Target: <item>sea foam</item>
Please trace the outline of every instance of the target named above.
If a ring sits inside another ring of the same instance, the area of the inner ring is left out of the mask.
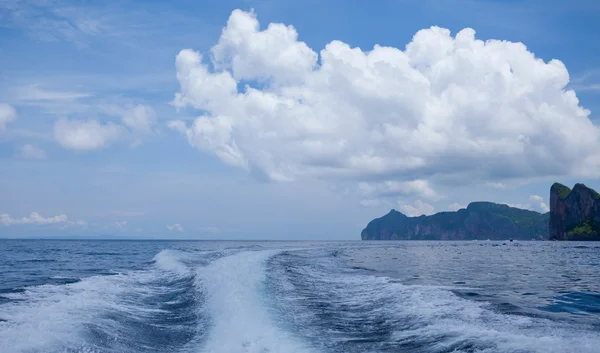
[[[265,267],[265,262],[273,253],[269,251],[247,251],[219,259],[207,267],[198,269],[198,279],[206,290],[208,308],[212,316],[213,324],[207,341],[203,348],[203,352],[210,353],[264,353],[268,352],[291,353],[306,353],[311,352],[306,346],[274,324],[268,313],[266,306],[263,284],[266,278]]]

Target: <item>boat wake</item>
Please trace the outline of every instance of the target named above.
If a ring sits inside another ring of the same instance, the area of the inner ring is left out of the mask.
[[[3,352],[189,352],[223,353],[416,352],[524,353],[551,352],[598,352],[600,338],[594,328],[588,325],[566,325],[546,318],[501,312],[488,303],[457,296],[452,289],[437,286],[409,285],[347,263],[343,251],[324,248],[303,250],[248,248],[240,247],[213,251],[187,251],[162,250],[146,268],[25,288],[0,295],[0,344]]]

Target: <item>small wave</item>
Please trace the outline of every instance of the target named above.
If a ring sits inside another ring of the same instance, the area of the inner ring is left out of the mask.
[[[62,276],[53,276],[48,278],[52,284],[70,284],[79,282],[81,279],[76,277]]]
[[[48,263],[57,262],[57,260],[53,259],[26,259],[22,260],[18,260],[15,262],[24,263]]]
[[[190,269],[184,264],[180,260],[182,254],[176,251],[166,249],[168,250],[163,250],[154,256],[154,262],[160,269],[168,271],[173,272],[180,275],[185,275],[190,273]]]
[[[26,290],[23,288],[9,288],[5,289],[0,289],[0,293],[22,293]]]

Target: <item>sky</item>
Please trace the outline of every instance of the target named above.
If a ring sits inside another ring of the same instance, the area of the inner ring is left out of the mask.
[[[115,237],[181,239],[360,239],[360,232],[370,220],[395,209],[412,216],[459,209],[474,201],[490,201],[547,212],[550,185],[556,181],[571,186],[579,181],[600,191],[600,10],[599,1],[470,0],[292,1],[282,0],[232,1],[0,1],[0,237]]]

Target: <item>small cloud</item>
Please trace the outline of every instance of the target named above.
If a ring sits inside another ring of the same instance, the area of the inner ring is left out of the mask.
[[[67,216],[63,214],[56,216],[46,218],[42,216],[37,212],[32,212],[28,217],[16,218],[11,217],[7,214],[0,214],[0,224],[6,226],[35,224],[33,225],[37,225],[62,224],[66,226],[71,225],[84,226],[84,228],[87,224],[86,222],[81,220],[77,221],[70,221]]]
[[[61,118],[54,124],[54,136],[57,142],[64,148],[80,151],[89,151],[103,148],[112,142],[119,139],[123,132],[123,127],[113,123],[102,124],[95,120],[88,120],[84,121],[72,120]]]
[[[548,206],[544,201],[543,197],[534,194],[530,196],[530,201],[534,202],[535,207],[540,210],[543,212],[547,212],[549,211],[549,207]]]
[[[400,211],[409,216],[414,217],[422,215],[430,215],[434,213],[435,208],[431,205],[420,200],[416,200],[412,205],[399,202]]]
[[[518,204],[513,204],[504,202],[504,204],[508,205],[508,206],[517,208],[524,209],[532,210],[542,212],[544,213],[549,211],[549,207],[548,206],[544,201],[543,197],[542,197],[538,195],[532,194],[529,199],[530,203],[524,204],[516,203]]]
[[[457,211],[457,210],[466,208],[466,206],[457,203],[453,203],[448,206],[448,210],[453,211]]]
[[[23,158],[34,159],[45,159],[46,156],[46,152],[42,149],[34,145],[30,144],[25,144],[25,145],[21,147],[20,151],[19,156]]]
[[[113,224],[118,228],[120,229],[124,228],[127,224],[129,222],[125,221],[118,221]]]
[[[154,110],[151,106],[140,104],[128,107],[112,106],[105,106],[104,109],[108,114],[115,115],[121,117],[122,123],[134,133],[142,135],[149,135],[154,134],[154,127],[156,123],[156,114]]]
[[[17,119],[18,116],[16,110],[11,105],[3,103],[0,103],[0,132],[1,132],[5,131],[6,127],[7,124]]]
[[[174,231],[183,232],[183,227],[179,224],[178,223],[171,225],[167,225],[167,227],[169,231]]]

